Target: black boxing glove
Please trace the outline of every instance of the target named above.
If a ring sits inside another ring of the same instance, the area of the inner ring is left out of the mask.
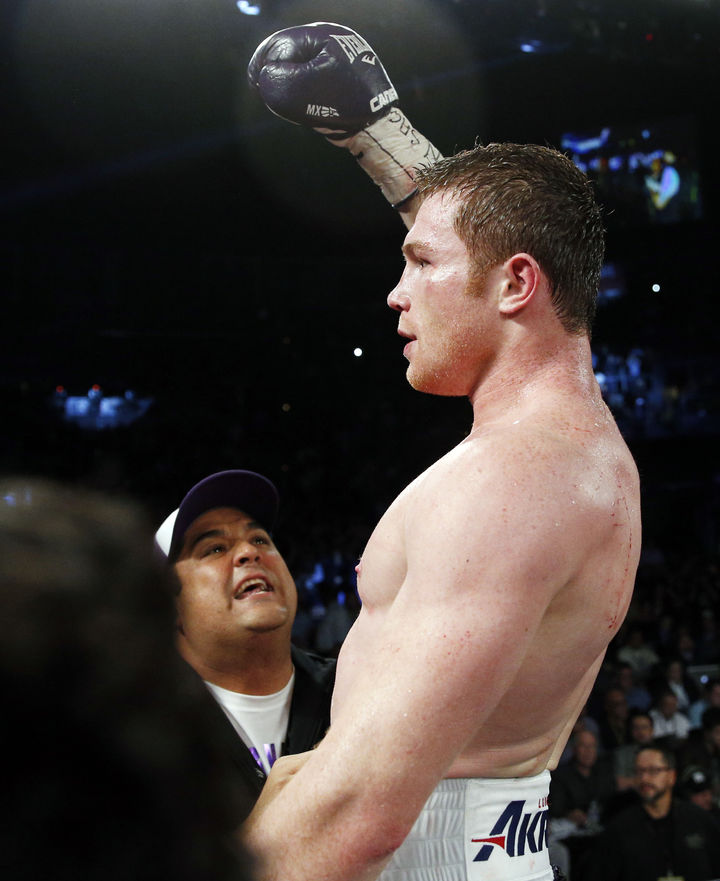
[[[291,122],[312,127],[322,126],[342,136],[357,132],[397,102],[397,93],[377,56],[367,42],[350,28],[330,23],[318,22],[279,31],[268,37],[256,50],[248,66],[248,76],[251,86],[255,87],[270,110],[277,115]]]
[[[325,136],[331,143],[348,149],[394,207],[400,208],[415,195],[414,173],[419,166],[431,164],[443,157],[431,143],[415,130],[397,106],[397,93],[378,57],[364,38],[349,28],[333,23],[318,22],[277,31],[256,48],[248,67],[249,82],[272,112],[294,123],[311,127]]]

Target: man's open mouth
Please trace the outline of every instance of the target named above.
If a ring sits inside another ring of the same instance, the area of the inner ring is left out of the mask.
[[[260,577],[247,580],[241,583],[236,589],[234,595],[234,599],[238,600],[255,594],[274,592],[274,588],[266,581]]]

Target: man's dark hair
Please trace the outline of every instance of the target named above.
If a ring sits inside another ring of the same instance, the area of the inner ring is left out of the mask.
[[[604,231],[601,213],[588,178],[563,154],[549,147],[503,143],[476,146],[419,171],[416,180],[420,196],[424,198],[434,193],[447,191],[458,195],[462,202],[455,219],[455,229],[469,251],[477,276],[519,252],[528,253],[535,258],[547,276],[552,288],[552,301],[560,321],[569,333],[589,333],[595,316],[596,300],[604,254]]]
[[[637,762],[637,759],[643,752],[652,751],[661,754],[664,762],[668,768],[673,769],[677,768],[677,762],[675,752],[665,744],[661,742],[654,742],[641,747],[636,754],[635,758]]]

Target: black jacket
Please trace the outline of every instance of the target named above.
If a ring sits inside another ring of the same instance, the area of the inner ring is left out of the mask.
[[[589,776],[585,777],[577,770],[573,762],[561,766],[551,773],[550,792],[550,816],[559,818],[567,816],[570,811],[577,809],[587,812],[592,801],[596,802],[601,812],[612,799],[616,790],[615,778],[608,762],[600,758],[593,767]]]
[[[655,881],[659,878],[673,874],[687,881],[709,881],[720,877],[720,825],[712,815],[693,804],[674,797],[667,823],[661,827],[652,822],[642,805],[638,804],[619,813],[600,836],[588,865],[587,881]]]
[[[303,752],[312,748],[322,739],[330,723],[330,704],[334,683],[336,661],[293,647],[291,651],[295,672],[295,680],[290,709],[287,734],[283,746],[282,755],[288,755]],[[233,783],[233,792],[239,824],[247,817],[258,798],[266,780],[266,776],[236,731],[223,709],[207,690],[207,711],[209,726],[216,750],[227,764],[227,773]]]

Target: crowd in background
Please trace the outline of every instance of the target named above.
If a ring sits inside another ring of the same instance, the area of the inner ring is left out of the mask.
[[[638,801],[634,761],[641,746],[660,745],[669,750],[675,760],[675,795],[702,808],[720,821],[720,571],[720,560],[702,553],[675,556],[650,545],[643,554],[633,599],[625,623],[611,644],[591,694],[552,777],[549,833],[552,855],[571,881],[590,881],[597,866],[594,849],[609,821]],[[293,638],[298,644],[323,653],[336,654],[359,609],[354,571],[357,559],[348,547],[312,557],[296,572],[300,602]]]
[[[626,353],[602,345],[592,356],[595,373],[606,400],[625,435],[655,438],[683,434],[699,434],[717,431],[720,420],[720,401],[718,397],[718,371],[717,358],[697,355],[693,358],[673,359],[672,354],[664,353],[661,358],[652,348],[631,347]]]
[[[720,568],[717,560],[693,554],[678,560],[668,559],[656,549],[648,549],[639,568],[634,597],[625,623],[610,646],[591,695],[578,720],[551,783],[550,822],[551,847],[571,881],[591,880],[597,863],[597,845],[607,846],[608,838],[598,838],[610,823],[633,804],[639,804],[634,760],[643,746],[662,746],[673,763],[675,776],[674,795],[720,818],[720,638],[717,613],[720,596]]]

